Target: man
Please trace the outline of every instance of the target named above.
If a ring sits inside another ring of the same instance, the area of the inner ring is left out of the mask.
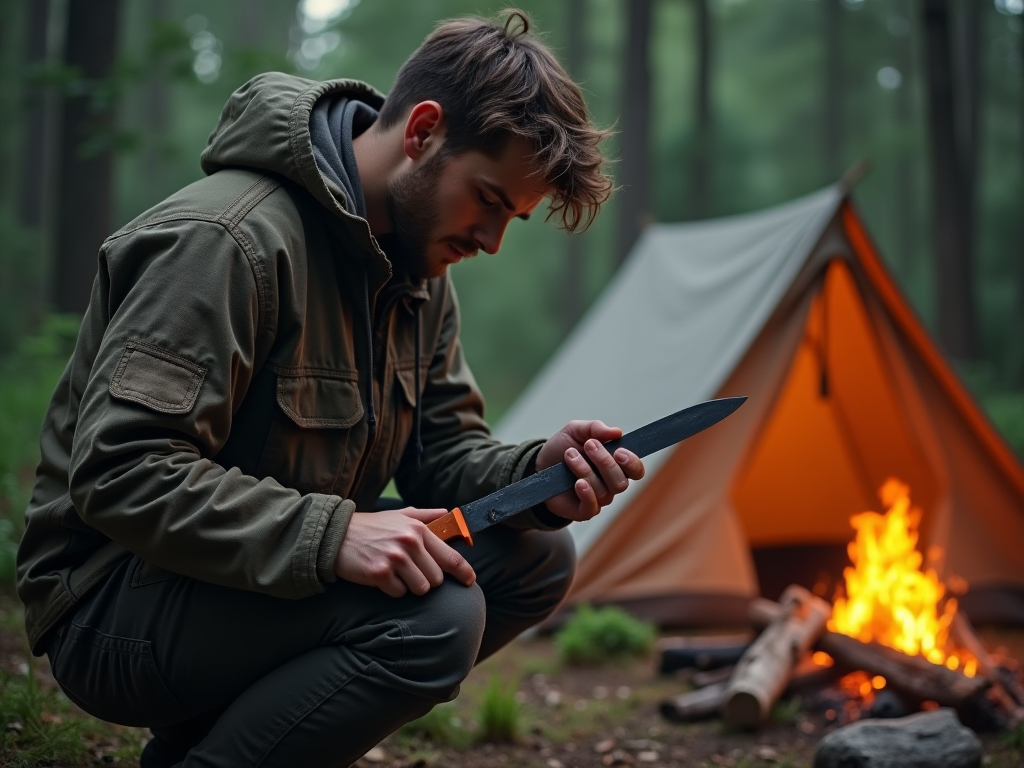
[[[460,348],[458,307],[446,269],[479,251],[497,252],[510,219],[529,217],[545,196],[568,229],[589,221],[611,191],[597,147],[604,134],[591,126],[581,95],[547,49],[528,35],[525,16],[512,11],[503,25],[460,19],[440,26],[404,65],[388,98],[353,80],[316,83],[278,74],[259,76],[233,94],[201,160],[208,176],[154,207],[107,240],[75,352],[52,400],[41,438],[42,457],[19,556],[19,589],[33,651],[49,655],[55,677],[70,698],[101,719],[152,728],[142,766],[347,766],[395,728],[454,696],[471,666],[553,611],[571,583],[574,555],[564,525],[591,517],[644,469],[638,457],[621,449],[610,455],[601,444],[621,434],[599,422],[572,422],[550,439],[506,447],[489,437],[481,398]],[[578,477],[575,489],[478,535],[475,547],[448,546],[425,527],[446,511],[564,459]],[[391,477],[408,508],[371,512]]]

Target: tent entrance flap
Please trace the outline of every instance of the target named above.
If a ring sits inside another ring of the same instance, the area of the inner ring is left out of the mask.
[[[896,477],[911,485],[914,501],[926,508],[936,482],[902,412],[901,393],[896,391],[867,308],[845,261],[831,261],[818,295],[814,298],[798,349],[773,412],[733,487],[733,503],[751,547],[827,544],[845,544],[854,535],[849,520],[853,514],[878,507],[878,490],[888,477]],[[823,367],[827,368],[828,388],[822,392]]]

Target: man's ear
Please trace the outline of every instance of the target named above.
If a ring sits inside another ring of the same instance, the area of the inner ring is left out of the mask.
[[[443,109],[437,101],[425,101],[417,104],[411,110],[405,126],[403,147],[406,154],[412,160],[418,160],[435,146],[439,146],[444,140],[445,131],[444,114]]]

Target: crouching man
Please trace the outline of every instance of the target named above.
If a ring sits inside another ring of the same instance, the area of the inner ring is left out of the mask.
[[[75,352],[52,400],[41,436],[42,455],[18,562],[18,584],[33,652],[49,656],[55,678],[71,699],[100,719],[152,728],[141,766],[347,766],[399,726],[454,696],[472,666],[554,611],[571,583],[575,555],[564,525],[591,517],[645,470],[634,454],[601,446],[621,432],[598,421],[571,423],[549,439],[504,446],[489,436],[482,401],[459,344],[459,308],[447,268],[479,252],[496,253],[512,218],[528,218],[545,198],[566,229],[587,225],[611,191],[598,146],[605,134],[591,125],[580,91],[516,11],[497,24],[466,18],[442,24],[404,64],[388,98],[356,80],[313,82],[280,74],[258,76],[232,95],[201,159],[206,176],[145,213],[106,240]],[[472,548],[442,542],[426,525],[447,511],[564,459],[579,478],[574,489],[481,534]],[[379,495],[393,477],[407,507],[377,512]]]

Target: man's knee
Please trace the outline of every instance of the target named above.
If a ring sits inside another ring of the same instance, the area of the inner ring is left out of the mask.
[[[477,657],[485,624],[487,606],[479,586],[465,587],[448,577],[443,584],[422,596],[408,595],[400,600],[402,604],[393,617],[382,622],[378,633],[357,631],[348,635],[343,642],[352,643],[355,649],[369,655],[383,667],[401,679],[400,687],[407,686],[424,697],[436,701],[449,700],[469,673]]]

